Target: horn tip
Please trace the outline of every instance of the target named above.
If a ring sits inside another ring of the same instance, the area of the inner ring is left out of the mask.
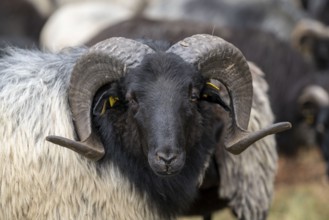
[[[77,153],[91,160],[96,161],[97,161],[103,158],[105,154],[105,149],[101,146],[97,145],[99,146],[97,148],[93,147],[90,147],[90,145],[86,143],[75,141],[64,137],[52,135],[48,135],[50,136],[46,136],[46,141],[48,141],[52,143],[60,146],[65,147],[76,152]],[[90,144],[98,144],[96,143],[98,142]]]
[[[52,135],[46,136],[46,141],[59,145],[63,145],[61,144],[63,140],[64,138],[65,140],[65,138],[58,136]]]
[[[289,122],[280,122],[275,124],[277,128],[281,129],[277,132],[281,132],[292,128],[292,124]]]

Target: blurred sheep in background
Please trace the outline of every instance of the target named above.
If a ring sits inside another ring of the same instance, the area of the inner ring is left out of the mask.
[[[122,21],[136,17],[144,17],[153,20],[163,20],[174,21],[181,20],[198,22],[212,26],[214,30],[226,27],[240,29],[253,29],[271,33],[280,39],[291,44],[304,55],[306,60],[314,65],[320,70],[329,68],[329,29],[318,21],[312,20],[312,16],[305,11],[300,9],[292,0],[254,0],[246,1],[236,0],[232,1],[226,0],[206,0],[202,1],[194,0],[182,0],[178,1],[174,0],[140,0],[135,2],[134,7],[127,7],[129,2],[107,1],[75,1],[71,4],[66,4],[60,7],[50,18],[43,29],[41,37],[41,42],[42,48],[49,49],[55,51],[68,46],[82,45],[103,30]]]
[[[82,1],[65,5],[58,9],[49,19],[43,29],[41,34],[40,41],[43,48],[55,51],[68,46],[72,46],[83,45],[89,39],[100,32],[103,29],[124,20],[132,18],[138,10],[137,8],[133,9],[126,6],[115,1]]]
[[[0,48],[3,48],[4,46],[9,44],[21,47],[37,47],[39,43],[39,38],[40,32],[43,26],[46,19],[35,9],[33,5],[25,1],[19,0],[1,0],[0,3]]]
[[[115,4],[119,4],[124,7],[130,10],[134,10],[139,7],[140,3],[145,0],[23,0],[29,2],[34,5],[39,12],[41,14],[47,17],[51,15],[57,10],[66,5],[71,4],[86,2],[109,2]]]

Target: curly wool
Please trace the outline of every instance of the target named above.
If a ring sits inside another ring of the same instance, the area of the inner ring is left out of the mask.
[[[88,161],[72,151],[55,146],[45,141],[45,137],[51,133],[70,138],[74,138],[74,130],[67,100],[67,91],[71,71],[76,60],[85,52],[84,48],[66,50],[56,54],[8,48],[0,62],[0,135],[0,165],[2,169],[0,176],[0,219],[90,219],[159,219],[156,212],[148,207],[147,198],[139,194],[120,172],[110,162],[106,168],[96,168],[95,164]]]
[[[254,220],[266,219],[267,213],[271,204],[278,157],[274,135],[270,135],[256,142],[240,155],[232,155],[222,148],[218,148],[216,153],[219,165],[219,171],[221,178],[219,192],[220,197],[229,199],[229,205],[239,219]],[[268,86],[264,78],[264,74],[253,63],[249,63],[253,79],[253,87],[254,91],[253,102],[248,130],[255,131],[265,127],[273,123],[274,118],[267,95]]]

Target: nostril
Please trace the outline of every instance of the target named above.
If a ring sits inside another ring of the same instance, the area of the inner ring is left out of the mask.
[[[175,153],[169,153],[161,152],[157,152],[156,155],[158,159],[158,160],[162,160],[162,161],[166,163],[164,164],[169,164],[174,161],[177,157],[177,154]]]
[[[160,149],[155,150],[157,151],[150,151],[148,154],[148,159],[149,165],[154,172],[158,175],[162,176],[175,175],[179,173],[183,168],[185,164],[185,162],[186,156],[184,150],[183,152],[179,149],[175,149],[167,147],[167,148],[163,147]]]

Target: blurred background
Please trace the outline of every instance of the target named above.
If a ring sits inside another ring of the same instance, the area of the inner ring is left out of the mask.
[[[0,50],[9,45],[32,49],[38,49],[55,52],[67,47],[86,45],[90,46],[109,37],[122,36],[133,38],[151,38],[173,42],[196,33],[205,33],[219,36],[234,44],[243,52],[247,59],[258,65],[265,73],[268,82],[271,105],[277,121],[292,121],[293,129],[277,137],[279,158],[275,186],[275,193],[268,220],[329,220],[329,185],[328,181],[329,167],[329,19],[329,0],[129,0],[0,0]],[[214,214],[212,219],[235,219],[229,210],[225,209]],[[197,216],[180,218],[183,219],[203,219]]]

